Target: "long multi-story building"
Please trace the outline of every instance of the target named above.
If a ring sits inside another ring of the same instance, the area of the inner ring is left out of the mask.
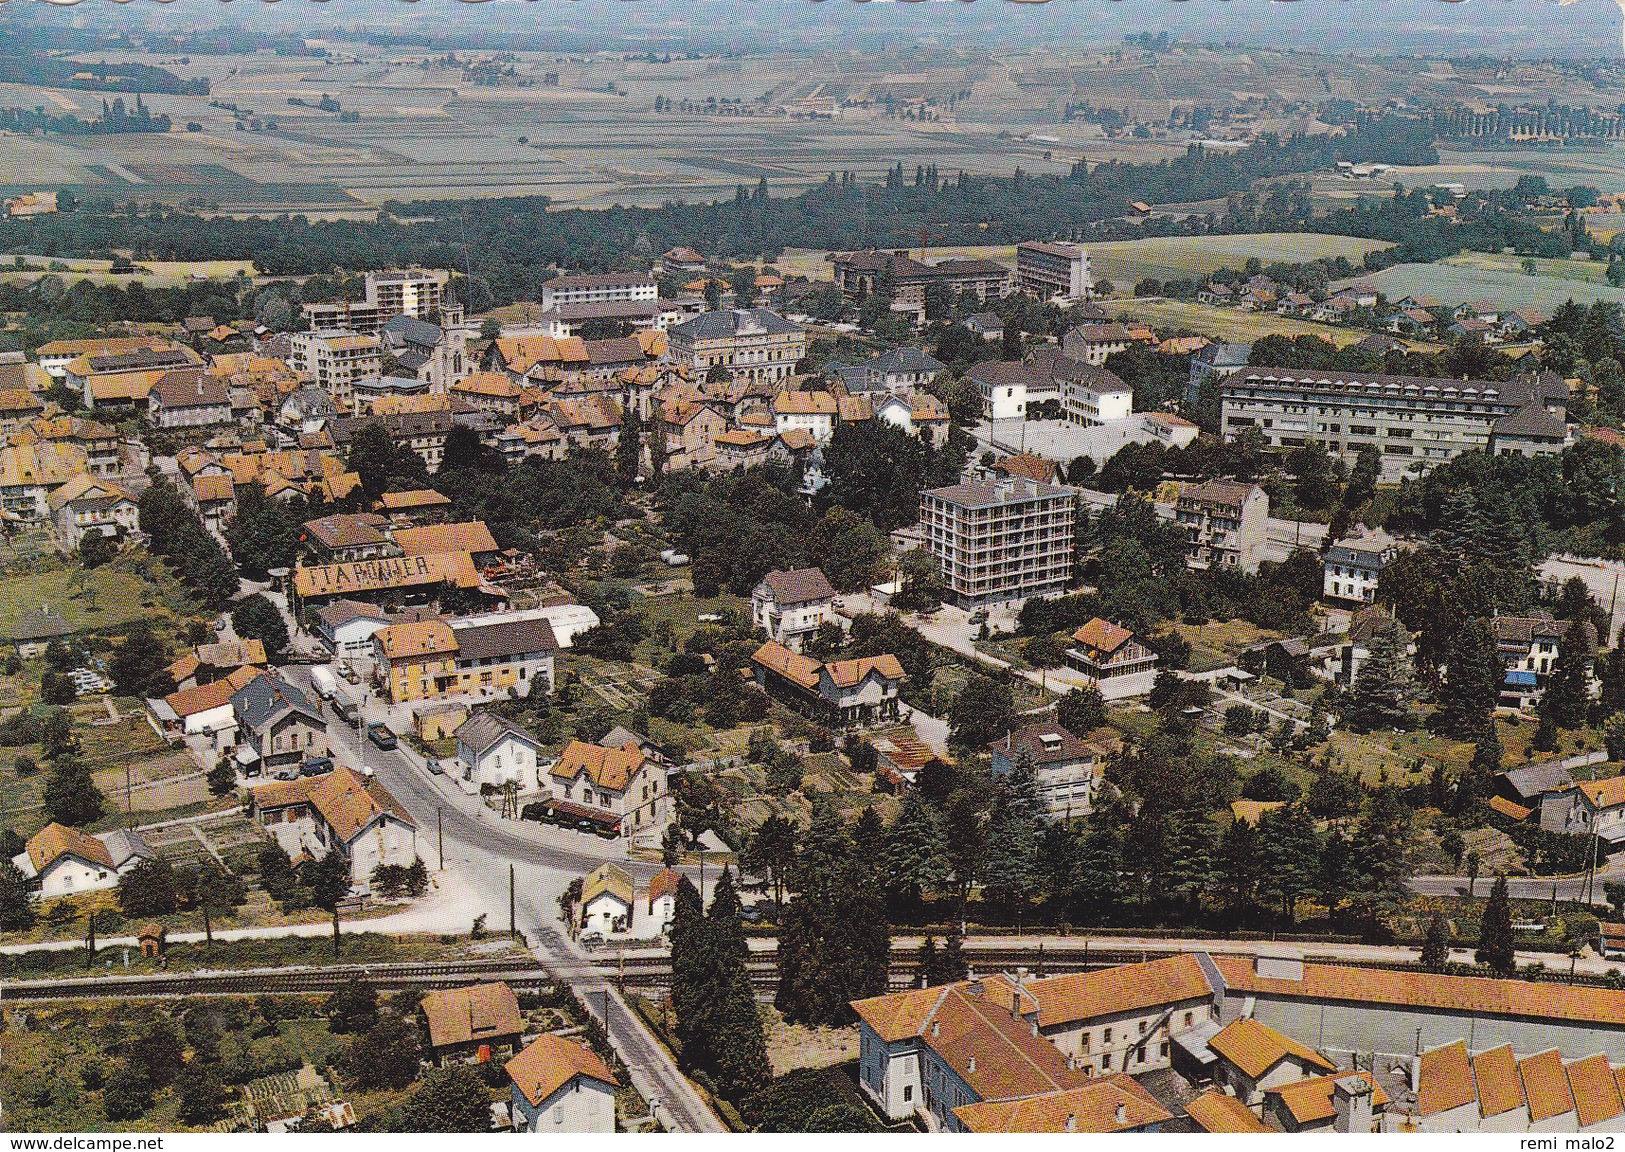
[[[889,252],[866,250],[835,257],[833,271],[836,284],[848,299],[862,300],[879,290],[891,292],[891,310],[911,314],[923,320],[926,288],[934,283],[959,294],[969,292],[981,301],[1007,296],[1013,289],[1013,280],[1010,270],[1004,265],[985,259],[950,259],[929,264],[910,258],[906,251]]]
[[[421,319],[441,310],[449,277],[447,272],[414,269],[371,272],[366,276],[366,302],[376,307],[380,323],[396,315],[405,315]]]
[[[927,549],[938,561],[950,596],[962,607],[1061,592],[1072,576],[1077,492],[1072,488],[1012,477],[997,480],[968,482],[921,492],[921,527]]]
[[[670,356],[679,364],[688,366],[698,378],[705,378],[714,368],[726,369],[737,383],[779,383],[795,373],[797,364],[806,354],[808,343],[805,329],[764,308],[707,311],[667,331]]]
[[[382,375],[382,351],[378,336],[337,329],[292,333],[290,340],[289,366],[310,376],[318,387],[330,395],[341,412],[353,412],[355,384],[361,380],[377,378]]]
[[[648,273],[563,274],[542,284],[542,306],[545,312],[567,305],[599,304],[608,302],[655,301],[658,296],[658,284]]]
[[[1047,300],[1058,296],[1070,300],[1085,300],[1092,294],[1093,284],[1087,250],[1074,244],[1031,241],[1019,243],[1016,252],[1016,281],[1019,289]]]
[[[1556,455],[1566,442],[1567,384],[1553,373],[1531,374],[1512,381],[1463,380],[1342,372],[1249,367],[1220,379],[1222,432],[1227,441],[1248,430],[1258,430],[1270,447],[1290,448],[1317,443],[1352,464],[1362,447],[1373,446],[1381,453],[1384,479],[1396,479],[1408,472],[1418,472],[1467,451],[1489,451],[1501,455]]]

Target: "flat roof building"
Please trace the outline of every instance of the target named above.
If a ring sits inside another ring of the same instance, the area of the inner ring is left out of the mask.
[[[1083,300],[1092,296],[1093,284],[1087,250],[1078,245],[1050,242],[1026,241],[1018,244],[1016,251],[1016,279],[1018,288],[1045,300],[1060,297],[1070,300]]]
[[[996,480],[968,482],[921,492],[921,528],[926,548],[937,559],[950,595],[962,607],[1062,592],[1072,576],[1077,491],[1073,488],[1013,477]]]

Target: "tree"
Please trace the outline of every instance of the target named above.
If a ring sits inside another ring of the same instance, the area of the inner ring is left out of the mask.
[[[57,708],[48,712],[42,722],[39,736],[45,755],[54,762],[68,756],[79,748],[79,742],[74,734],[71,716],[66,710]]]
[[[418,1030],[412,1022],[394,1013],[385,1013],[378,1016],[372,1027],[352,1041],[347,1053],[350,1077],[357,1087],[402,1089],[416,1079],[421,1056]]]
[[[709,1033],[709,1012],[715,1007],[709,998],[711,967],[710,951],[702,898],[692,882],[685,876],[680,880],[675,894],[673,919],[668,931],[672,974],[671,1004],[676,1016],[676,1034],[685,1062],[698,1067],[708,1062],[706,1049]]]
[[[338,956],[340,945],[340,926],[338,906],[348,896],[351,880],[348,864],[335,852],[331,852],[306,870],[306,878],[311,889],[313,902],[331,915],[334,954]]]
[[[152,629],[145,620],[139,620],[130,626],[124,641],[118,646],[109,662],[109,672],[119,696],[145,698],[166,695],[175,691],[175,685],[167,670],[172,658],[171,648]]]
[[[1591,631],[1579,622],[1572,622],[1564,631],[1559,641],[1558,652],[1539,707],[1543,721],[1549,715],[1553,726],[1562,729],[1572,729],[1584,726],[1589,702],[1590,663],[1593,655],[1586,636]]]
[[[1489,622],[1481,617],[1468,621],[1451,644],[1439,696],[1439,709],[1431,724],[1436,730],[1463,740],[1474,738],[1490,724],[1497,701],[1504,666],[1498,650],[1496,636]]]
[[[219,756],[206,775],[206,780],[210,793],[216,796],[223,796],[231,792],[236,787],[236,775],[235,764],[230,751],[225,749]]]
[[[1103,697],[1095,685],[1084,685],[1072,689],[1061,696],[1056,706],[1056,719],[1062,726],[1075,733],[1086,734],[1094,729],[1104,726],[1107,722]]]
[[[270,599],[262,593],[257,593],[236,604],[231,615],[233,630],[244,639],[259,639],[263,644],[267,655],[273,659],[287,647],[289,640],[288,632],[281,613]]]
[[[379,1005],[377,991],[366,979],[358,979],[346,983],[327,997],[323,1011],[328,1021],[330,1031],[337,1034],[360,1034],[370,1031],[379,1021]]]
[[[962,747],[979,749],[1006,735],[1014,725],[1016,718],[1013,695],[1009,686],[978,674],[973,674],[958,695],[950,709],[949,720],[952,741]]]
[[[1442,915],[1436,913],[1430,921],[1421,951],[1419,962],[1421,967],[1428,971],[1435,972],[1443,971],[1449,959],[1449,948],[1450,934],[1448,924]]]
[[[643,427],[641,418],[635,406],[631,406],[625,413],[615,449],[615,460],[618,477],[623,487],[630,488],[636,483],[642,462],[642,443]],[[664,434],[664,415],[657,412],[654,435]]]
[[[470,1065],[459,1064],[452,1067],[431,1071],[413,1093],[403,1110],[403,1130],[413,1132],[488,1132],[490,1125],[490,1096],[478,1072]]]
[[[175,1081],[175,1093],[179,1103],[178,1116],[183,1123],[196,1127],[208,1125],[223,1117],[226,1091],[214,1066],[195,1060],[184,1065]]]
[[[170,864],[161,858],[142,859],[120,879],[118,886],[118,900],[121,911],[128,918],[161,916],[171,914],[179,909],[181,897],[177,878]]]
[[[79,828],[92,824],[102,816],[105,798],[95,784],[90,769],[73,757],[66,757],[56,762],[44,786],[43,799],[46,811],[53,821],[70,827]]]
[[[182,1068],[184,1060],[184,1046],[180,1035],[172,1022],[166,1017],[156,1015],[142,1032],[131,1050],[131,1058],[153,1088],[162,1088],[172,1083]]]
[[[770,1074],[762,1027],[746,967],[748,953],[739,903],[730,872],[725,869],[713,892],[712,904],[706,915],[705,929],[711,961],[711,1033],[708,1039],[712,1078],[724,1094],[736,1099],[763,1086]]]
[[[1497,877],[1483,912],[1479,936],[1479,944],[1475,957],[1477,963],[1487,966],[1499,976],[1511,976],[1516,968],[1515,946],[1506,876],[1502,874]]]
[[[153,1099],[152,1085],[142,1070],[126,1061],[116,1065],[103,1086],[103,1107],[108,1120],[119,1121],[137,1119],[151,1106]]]
[[[766,876],[773,887],[775,906],[783,904],[785,883],[794,861],[797,835],[796,825],[786,817],[774,815],[765,819],[752,834],[747,844],[741,863],[753,873]]]
[[[1038,886],[1038,851],[1044,824],[1044,807],[1039,795],[1031,754],[1023,750],[1009,771],[998,783],[987,835],[987,862],[983,871],[984,901],[994,907],[1013,906],[1013,910],[1022,912]]]
[[[375,421],[369,421],[355,431],[347,457],[347,468],[359,476],[363,498],[369,504],[376,502],[393,480],[403,481],[412,487],[420,487],[427,479],[421,459],[409,449],[399,449],[384,428]]]
[[[838,506],[829,510],[814,528],[809,544],[809,555],[838,591],[849,592],[865,589],[884,576],[891,556],[891,545],[868,518]]]
[[[280,902],[287,900],[298,886],[298,879],[286,850],[274,838],[261,846],[256,857],[256,864],[261,885],[272,898]]]
[[[947,879],[948,867],[941,824],[936,814],[922,799],[917,791],[911,789],[904,797],[900,811],[887,833],[883,852],[882,867],[888,899],[896,906],[917,906],[923,897],[939,889]]]
[[[80,562],[86,570],[93,570],[102,566],[114,558],[118,553],[118,543],[114,538],[98,532],[88,532],[81,538],[77,551]]]
[[[1344,723],[1356,731],[1367,732],[1382,728],[1407,728],[1411,726],[1410,707],[1412,693],[1409,658],[1404,649],[1398,628],[1379,628],[1374,630],[1368,642],[1368,657],[1355,676],[1351,699],[1343,714]]]
[[[24,931],[33,925],[36,915],[27,880],[8,856],[0,862],[0,931]]]
[[[1311,891],[1318,870],[1321,842],[1312,817],[1300,804],[1290,804],[1283,808],[1265,813],[1259,820],[1260,881],[1259,894],[1261,898],[1272,902],[1289,923],[1295,920],[1295,911],[1298,900]]]

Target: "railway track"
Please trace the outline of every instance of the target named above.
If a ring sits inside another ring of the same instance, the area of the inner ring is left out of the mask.
[[[380,988],[422,987],[437,988],[499,980],[521,987],[552,983],[554,978],[538,964],[495,957],[489,960],[343,965],[321,967],[163,973],[128,976],[109,975],[0,982],[0,1001],[73,999],[110,997],[141,998],[211,995],[278,994],[331,992],[362,978]]]

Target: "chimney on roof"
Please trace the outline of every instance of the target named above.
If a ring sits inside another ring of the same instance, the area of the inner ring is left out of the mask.
[[[976,1057],[973,1053],[969,1058],[967,1067],[969,1072],[973,1074],[977,1071],[977,1062]]]
[[[1119,1125],[1125,1124],[1127,1120],[1127,1113],[1126,1104],[1120,1102],[1117,1105],[1114,1114],[1114,1122]]]
[[[1074,1113],[1070,1113],[1065,1117],[1064,1130],[1069,1133],[1076,1131],[1076,1117]]]

